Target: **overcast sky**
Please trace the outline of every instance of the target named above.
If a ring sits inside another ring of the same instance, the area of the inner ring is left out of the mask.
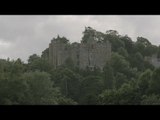
[[[26,62],[29,56],[35,53],[41,56],[41,52],[48,47],[51,39],[59,34],[60,36],[64,36],[72,42],[80,42],[85,26],[89,26],[99,31],[104,32],[107,30],[116,30],[122,35],[127,35],[132,38],[134,42],[138,36],[144,37],[150,40],[152,44],[159,45],[160,43],[160,16],[140,16],[142,15],[134,16],[135,15],[129,16],[125,16],[119,15],[115,16],[109,15],[80,15],[40,15],[42,16],[36,15],[29,15],[31,16],[25,15],[15,16],[0,15],[0,58],[8,58],[15,59],[20,58]]]

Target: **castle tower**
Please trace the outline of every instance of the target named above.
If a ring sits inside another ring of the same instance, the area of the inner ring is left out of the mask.
[[[64,64],[65,60],[69,57],[69,50],[66,43],[60,40],[62,39],[58,37],[59,38],[51,40],[51,43],[49,45],[49,62],[54,65],[55,69],[57,66],[63,65],[61,64]]]
[[[84,68],[88,67],[92,69],[95,67],[97,67],[101,69],[102,70],[104,66],[105,65],[107,60],[110,59],[111,53],[111,44],[109,42],[103,43],[99,42],[92,40],[94,41],[92,41],[85,43],[81,43],[80,48],[80,54],[79,52],[80,56],[79,60],[80,62],[80,68],[82,69],[86,69]]]
[[[92,29],[91,30],[87,28],[86,39],[80,43],[76,43],[70,44],[68,40],[66,38],[62,37],[62,38],[58,36],[57,38],[52,39],[50,45],[49,43],[48,53],[47,50],[42,53],[47,54],[49,55],[42,55],[49,58],[47,58],[51,64],[56,68],[59,66],[63,65],[68,58],[71,58],[74,65],[80,68],[81,69],[86,69],[86,67],[88,67],[92,69],[96,67],[101,69],[102,70],[107,60],[109,60],[111,57],[111,45],[109,41],[104,42],[101,38],[101,35],[103,33],[96,33],[96,31]],[[89,34],[88,33],[92,32],[91,35]],[[101,34],[98,36],[97,38],[97,34]],[[99,37],[100,35],[100,39]]]

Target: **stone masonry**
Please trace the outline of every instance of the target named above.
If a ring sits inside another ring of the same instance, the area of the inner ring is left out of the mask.
[[[99,68],[102,70],[108,59],[109,60],[111,56],[111,45],[108,41],[104,43],[105,42],[99,42],[95,40],[89,40],[88,42],[84,43],[74,43],[70,44],[68,43],[64,43],[57,39],[60,39],[58,38],[54,39],[56,38],[52,39],[50,45],[49,43],[49,48],[47,48],[44,52],[43,50],[42,57],[43,57],[47,60],[56,68],[61,65],[63,65],[68,58],[71,58],[75,66],[79,67],[80,69],[84,69],[87,67],[93,69],[94,67]]]

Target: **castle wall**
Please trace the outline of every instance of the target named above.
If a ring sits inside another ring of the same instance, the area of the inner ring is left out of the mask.
[[[79,57],[79,53],[80,49],[78,45],[76,46],[72,46],[72,48],[70,50],[69,55],[73,62],[75,66],[79,67],[80,63]]]
[[[79,63],[80,61],[79,66],[82,70],[83,69],[87,66],[88,66],[89,62],[88,64],[88,50],[86,46],[87,45],[82,44],[80,45],[79,54]]]
[[[62,43],[52,43],[51,49],[52,51],[50,55],[51,60],[52,62],[51,63],[56,67],[61,65],[64,64],[65,60],[69,57],[69,49],[68,49],[66,44]]]
[[[55,68],[60,65],[64,64],[67,58],[71,58],[75,66],[77,66],[82,69],[85,69],[87,66],[92,68],[94,67],[98,67],[101,69],[103,69],[104,65],[105,65],[107,60],[110,59],[111,55],[111,46],[109,42],[107,43],[98,43],[94,41],[87,43],[83,43],[74,45],[70,45],[68,44],[62,43],[52,40],[50,44],[49,45],[49,62],[55,66]]]
[[[160,59],[157,58],[157,54],[153,54],[155,55],[151,55],[153,56],[145,59],[148,61],[156,68],[160,67]]]
[[[111,52],[111,48],[109,42],[108,44],[100,43],[92,43],[90,44],[81,44],[80,51],[80,68],[84,69],[87,67],[85,66],[92,67],[99,67],[100,69],[104,69],[103,68],[106,63],[107,59],[109,59],[111,54],[112,53],[108,53]]]
[[[53,47],[51,42],[49,45],[49,63],[52,64],[53,64]]]
[[[98,66],[102,69],[106,62],[107,58],[107,54],[108,54],[106,46],[102,44],[98,44],[96,48],[96,57],[95,55],[96,66]]]

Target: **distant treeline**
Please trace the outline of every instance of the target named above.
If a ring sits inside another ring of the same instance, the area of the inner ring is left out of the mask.
[[[160,68],[156,68],[151,64],[144,58],[157,54],[158,59],[160,56],[160,47],[151,44],[151,42],[147,39],[142,37],[138,37],[136,42],[132,41],[132,39],[126,35],[125,36],[119,35],[117,31],[113,30],[106,31],[106,33],[102,33],[97,31],[93,29],[91,29],[82,37],[82,41],[86,42],[89,36],[96,32],[97,39],[104,38],[102,41],[109,40],[112,46],[112,53],[110,61],[106,61],[106,65],[104,66],[103,71],[97,68],[91,71],[88,67],[84,70],[75,67],[72,61],[68,60],[62,65],[56,69],[47,61],[42,57],[35,54],[29,56],[28,63],[24,63],[21,59],[14,60],[4,59],[0,59],[0,104],[3,105],[69,105],[91,105],[89,104],[98,105],[109,105],[107,104],[119,105],[123,104],[127,105],[132,104],[130,105],[160,104]],[[82,32],[85,33],[86,31]]]

